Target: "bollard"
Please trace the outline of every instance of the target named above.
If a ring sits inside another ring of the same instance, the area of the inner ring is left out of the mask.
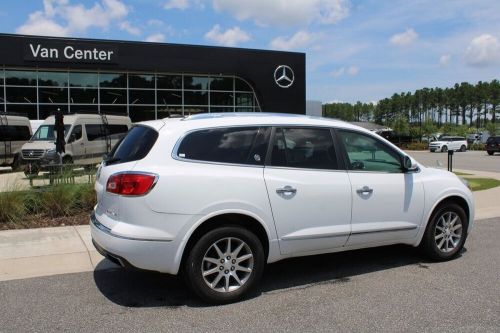
[[[453,166],[453,157],[454,151],[452,150],[448,150],[448,171],[452,172]]]

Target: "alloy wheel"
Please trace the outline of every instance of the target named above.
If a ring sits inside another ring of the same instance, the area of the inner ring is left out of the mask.
[[[225,293],[234,291],[240,288],[247,282],[251,275],[254,267],[254,259],[253,254],[250,248],[245,242],[238,238],[232,237],[227,237],[217,241],[210,246],[206,252],[202,260],[201,269],[202,275],[205,282],[212,290]]]
[[[435,243],[438,249],[443,252],[448,253],[454,250],[459,244],[461,240],[463,230],[462,226],[462,222],[459,216],[454,212],[449,211],[442,214],[439,218],[436,224],[434,235]]]

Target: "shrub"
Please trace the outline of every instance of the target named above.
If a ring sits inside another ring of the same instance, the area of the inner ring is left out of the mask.
[[[40,198],[40,203],[43,213],[48,216],[52,217],[67,216],[71,214],[72,210],[75,206],[76,202],[77,192],[74,186],[68,185],[55,185],[42,192]]]
[[[468,147],[469,150],[478,151],[486,150],[485,149],[485,144],[483,143],[473,143],[475,144],[470,144]]]
[[[428,148],[428,144],[423,142],[414,142],[412,143],[404,144],[402,148],[408,150],[427,150]]]
[[[0,193],[0,223],[14,223],[19,222],[26,216],[27,210],[25,205],[24,196],[23,192],[13,191],[6,192]]]

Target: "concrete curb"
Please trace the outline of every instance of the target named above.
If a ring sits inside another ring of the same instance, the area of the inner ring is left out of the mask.
[[[0,281],[19,279],[42,276],[90,271],[97,269],[109,269],[119,267],[109,261],[104,259],[95,249],[91,243],[90,228],[85,226],[77,226],[0,231]]]

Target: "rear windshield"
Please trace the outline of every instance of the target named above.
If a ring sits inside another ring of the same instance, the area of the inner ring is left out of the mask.
[[[500,143],[500,137],[489,137],[486,142],[487,143],[492,143],[497,142],[495,143]]]
[[[123,163],[143,159],[149,152],[158,138],[158,132],[149,127],[143,126],[134,126],[128,133],[113,149],[108,157],[105,161],[107,165],[112,164]]]

